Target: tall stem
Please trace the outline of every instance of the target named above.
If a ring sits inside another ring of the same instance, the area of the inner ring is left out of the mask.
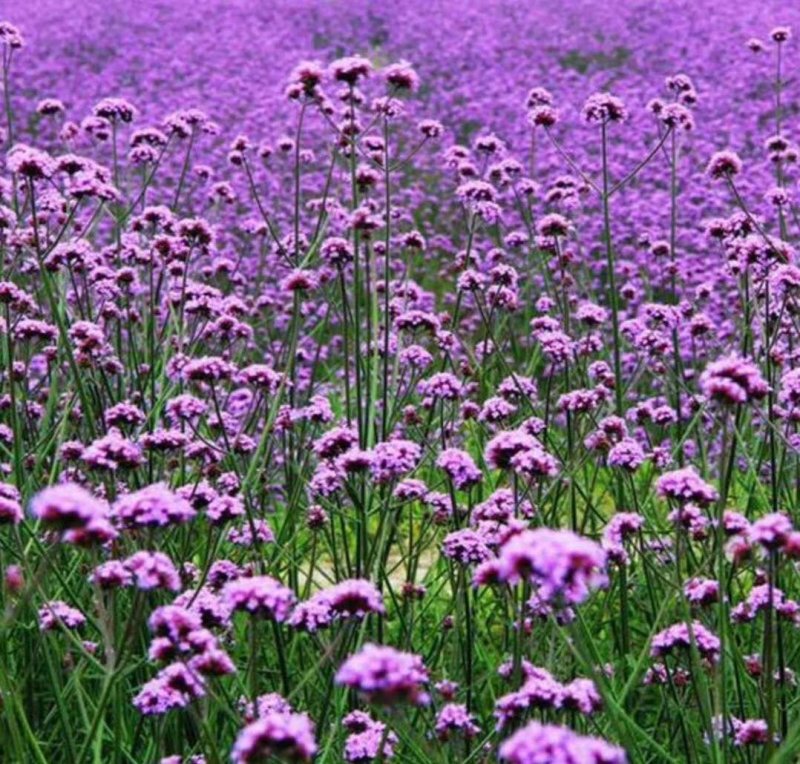
[[[613,353],[615,380],[615,413],[619,416],[623,416],[623,389],[619,321],[619,303],[616,283],[614,254],[612,245],[609,186],[610,181],[609,176],[607,138],[607,126],[605,122],[601,126],[603,192],[602,196],[604,235],[607,262],[609,293],[612,317],[613,339]]]

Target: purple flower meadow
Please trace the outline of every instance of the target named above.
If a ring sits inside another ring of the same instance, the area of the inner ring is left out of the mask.
[[[788,761],[795,757],[799,686],[792,662],[800,650],[800,335],[800,152],[796,30],[800,13],[792,4],[570,0],[558,3],[238,1],[8,0],[0,22],[0,741],[8,761],[301,762],[481,762],[589,764],[653,761]]]

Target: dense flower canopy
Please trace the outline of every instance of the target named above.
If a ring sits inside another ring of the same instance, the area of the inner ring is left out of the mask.
[[[791,665],[800,645],[798,477],[800,466],[800,311],[796,43],[800,9],[755,2],[540,2],[433,0],[427,3],[187,0],[9,0],[0,27],[0,738],[10,761],[129,760],[180,763],[500,761],[512,764],[788,760],[796,755],[798,685]]]

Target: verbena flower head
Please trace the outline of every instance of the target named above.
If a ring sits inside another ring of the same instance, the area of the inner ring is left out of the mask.
[[[24,39],[17,27],[7,21],[0,21],[0,44],[7,47],[12,50],[18,50],[24,47]]]
[[[700,385],[703,392],[707,397],[730,405],[743,404],[747,402],[764,398],[769,391],[769,387],[763,378],[757,366],[750,360],[732,355],[709,364],[704,371],[700,379]]]
[[[376,586],[370,582],[362,579],[349,579],[341,582],[324,591],[324,597],[333,612],[344,617],[351,616],[362,618],[368,613],[384,613],[385,609],[382,597]]]
[[[372,702],[392,705],[401,702],[407,702],[415,704],[426,704],[428,697],[424,689],[428,681],[428,673],[424,666],[420,656],[399,651],[392,647],[366,644],[359,652],[349,657],[336,673],[336,682],[359,692]]]
[[[361,80],[368,77],[371,73],[373,68],[371,62],[367,59],[358,55],[342,58],[331,63],[329,70],[334,80],[345,83],[350,86],[354,86]]]
[[[176,591],[180,588],[181,581],[178,572],[169,556],[161,552],[138,551],[124,561],[125,567],[132,574],[136,587],[142,590],[161,589]]]
[[[112,505],[112,517],[123,527],[129,528],[142,527],[160,527],[187,522],[195,516],[196,512],[187,500],[172,492],[162,482],[121,497]]]
[[[24,514],[20,502],[20,498],[19,491],[13,486],[9,484],[0,482],[0,526],[7,524],[18,524],[23,520]]]
[[[169,665],[162,669],[156,677],[145,684],[133,700],[133,704],[141,714],[148,716],[165,714],[172,710],[184,708],[193,701],[204,696],[206,692],[205,683],[201,676],[183,663],[178,662]]]
[[[354,711],[342,718],[342,724],[349,733],[345,742],[344,757],[346,761],[356,764],[378,760],[381,755],[385,761],[394,758],[394,749],[398,741],[397,735],[386,727],[385,723],[374,720],[369,714],[362,711]]]
[[[274,578],[267,576],[256,576],[248,578],[240,578],[232,581],[225,585],[222,594],[223,601],[234,611],[244,611],[253,616],[271,619],[280,622],[287,620],[295,603],[295,596],[291,589],[284,586]]]
[[[459,449],[450,448],[441,452],[436,461],[436,466],[443,470],[451,479],[456,489],[465,490],[482,481],[482,473],[477,467],[469,454]]]
[[[775,42],[779,44],[784,43],[790,40],[792,35],[790,26],[777,26],[770,31],[770,38]]]
[[[313,722],[306,714],[289,711],[272,710],[264,714],[243,728],[238,734],[231,753],[231,758],[234,764],[259,764],[274,756],[292,762],[310,761],[315,755],[318,749]]]
[[[494,556],[482,535],[471,528],[465,528],[449,533],[445,538],[442,545],[442,552],[444,556],[463,565],[476,564],[484,562]]]
[[[7,154],[6,161],[9,169],[16,174],[30,181],[38,181],[45,180],[51,177],[55,171],[55,164],[52,158],[45,152],[23,144],[16,144]]]
[[[435,730],[438,737],[442,740],[446,740],[453,736],[462,736],[467,739],[474,737],[480,732],[480,728],[475,722],[473,715],[469,712],[464,704],[449,703],[442,707],[436,717]]]
[[[109,513],[107,504],[91,495],[87,490],[75,484],[66,483],[44,489],[37,494],[31,502],[31,511],[33,515],[47,525],[59,529],[79,529],[84,528],[97,519],[105,519]]]
[[[706,506],[716,501],[718,497],[717,490],[701,479],[693,467],[689,466],[663,474],[657,481],[656,489],[659,496],[681,503],[693,503]]]
[[[785,544],[793,530],[792,522],[787,515],[780,513],[770,513],[754,521],[746,532],[751,541],[760,545],[769,550],[777,549]]]
[[[370,470],[376,483],[386,483],[398,478],[414,469],[421,456],[421,450],[418,444],[405,439],[398,439],[379,443],[372,452],[370,463]]]
[[[651,641],[651,655],[655,657],[661,657],[668,655],[677,650],[686,650],[690,648],[693,640],[700,655],[712,662],[716,662],[719,656],[720,644],[720,639],[700,623],[696,621],[689,626],[686,622],[677,623],[656,634]]]
[[[536,587],[537,594],[542,600],[558,605],[578,605],[587,598],[591,589],[605,585],[607,578],[605,573],[606,553],[597,543],[570,531],[541,528],[536,530],[526,530],[513,535],[501,547],[498,553],[498,576],[500,580],[513,584],[526,580]]]
[[[48,631],[57,630],[58,628],[77,629],[85,624],[86,618],[81,611],[68,605],[62,601],[52,601],[44,604],[39,611],[39,626],[42,631]]]
[[[387,83],[393,88],[402,91],[413,91],[417,89],[419,85],[419,77],[411,66],[407,61],[401,61],[385,67],[382,71],[382,74]]]
[[[528,724],[502,743],[498,753],[500,760],[509,764],[544,764],[544,762],[562,762],[566,764],[580,763],[625,764],[627,758],[624,750],[600,738],[580,735],[565,727],[533,721]]]
[[[621,122],[627,119],[628,113],[623,101],[619,98],[614,96],[609,93],[597,93],[590,96],[585,103],[582,111],[583,119],[590,124],[603,124],[611,122]]]
[[[743,165],[741,160],[735,152],[729,150],[725,150],[714,153],[707,164],[706,173],[713,179],[718,179],[731,178],[739,174],[742,170]]]

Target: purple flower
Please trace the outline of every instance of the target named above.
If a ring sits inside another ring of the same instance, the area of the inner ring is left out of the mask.
[[[768,723],[762,719],[750,719],[741,721],[735,719],[734,726],[734,742],[736,746],[761,745],[766,744],[769,739],[769,732]]]
[[[547,670],[531,666],[525,668],[525,681],[520,689],[502,696],[496,700],[494,715],[497,720],[496,728],[499,732],[512,722],[520,720],[533,709],[555,710],[561,707],[565,688]]]
[[[656,489],[659,496],[682,503],[692,502],[702,506],[706,506],[716,501],[718,497],[717,490],[702,480],[693,467],[689,466],[662,475],[657,482]]]
[[[252,546],[254,542],[253,535],[253,529],[250,523],[246,521],[239,527],[231,529],[228,533],[228,540],[232,543],[241,546],[248,547]],[[274,542],[275,538],[274,534],[266,521],[261,519],[257,519],[252,522],[255,529],[255,539],[260,544],[265,544]]]
[[[706,166],[706,173],[713,179],[730,178],[740,173],[742,169],[742,162],[738,155],[732,151],[725,150],[714,153]]]
[[[671,653],[677,649],[688,649],[691,644],[690,628],[686,623],[682,622],[673,625],[663,630],[654,636],[651,643],[651,655],[655,657],[662,657]],[[701,656],[713,662],[718,659],[720,647],[720,641],[716,636],[700,623],[696,621],[692,623],[691,633]]]
[[[234,374],[236,370],[234,365],[218,357],[207,356],[188,361],[182,371],[182,375],[187,381],[206,382],[212,383],[230,379]]]
[[[52,601],[44,604],[39,611],[39,625],[41,631],[49,631],[58,629],[60,626],[69,629],[76,629],[82,626],[86,621],[86,619],[82,612],[68,605],[62,601]]]
[[[108,434],[92,442],[81,454],[81,460],[91,469],[114,471],[120,468],[136,468],[143,462],[142,450],[140,446],[125,437],[116,428],[111,428]]]
[[[108,508],[105,503],[97,499],[82,487],[69,483],[43,489],[31,500],[31,510],[34,516],[46,524],[61,529],[81,528],[97,518],[105,518],[108,514]]]
[[[112,517],[123,527],[129,528],[142,527],[162,527],[186,522],[194,517],[196,513],[188,501],[172,492],[162,483],[157,483],[130,494],[120,497],[112,506]]]
[[[621,512],[612,516],[603,532],[601,545],[612,561],[621,564],[627,564],[628,556],[623,544],[624,540],[629,536],[637,532],[644,524],[644,519],[640,514]]]
[[[750,541],[762,545],[765,549],[772,550],[776,549],[784,544],[793,530],[792,521],[783,513],[770,513],[754,521],[749,528],[748,535]]]
[[[270,619],[280,622],[287,620],[295,603],[295,596],[291,589],[284,586],[277,580],[268,576],[256,576],[249,578],[240,578],[232,581],[225,585],[222,592],[222,600],[234,611],[244,611],[253,616]]]
[[[623,469],[629,472],[635,472],[644,462],[646,458],[644,451],[640,444],[635,440],[631,438],[624,438],[610,449],[608,456],[608,462],[609,466]]]
[[[111,589],[131,586],[133,583],[133,575],[125,563],[119,560],[109,560],[96,566],[92,572],[89,579],[93,584],[103,589]]]
[[[172,560],[165,554],[160,552],[141,551],[135,553],[124,561],[124,565],[133,576],[136,587],[143,590],[159,589],[178,590],[181,584],[179,575]]]
[[[502,743],[499,749],[499,759],[510,764],[543,764],[547,762],[570,764],[624,764],[627,759],[624,750],[609,743],[601,738],[582,736],[565,727],[532,721]]]
[[[451,479],[456,489],[465,491],[482,480],[482,474],[475,464],[470,455],[460,449],[450,448],[441,452],[436,461],[436,466],[443,470]]]
[[[382,75],[388,84],[398,90],[404,90],[411,91],[416,90],[419,85],[419,77],[407,61],[401,61],[385,67],[382,71]]]
[[[179,662],[168,665],[157,674],[155,678],[146,683],[134,699],[133,704],[142,715],[162,715],[172,710],[186,707],[191,701],[205,696],[205,683],[201,676],[196,673],[185,664]]]
[[[50,177],[55,171],[55,164],[51,156],[42,151],[23,144],[15,144],[6,156],[6,162],[9,170],[14,173],[30,180],[44,180]]]
[[[313,722],[306,714],[289,711],[274,710],[264,714],[246,726],[239,732],[231,752],[231,758],[234,764],[260,764],[273,756],[290,761],[310,761],[317,752],[317,746]]]
[[[451,532],[445,538],[442,545],[442,554],[446,557],[464,565],[481,563],[493,557],[492,553],[483,537],[472,528],[466,528]]]
[[[349,579],[341,582],[323,591],[318,596],[327,603],[331,611],[337,616],[345,618],[349,617],[362,618],[369,613],[386,613],[382,597],[376,586],[368,581],[361,579]]]
[[[718,582],[711,579],[697,578],[693,578],[685,583],[683,593],[687,600],[694,605],[707,605],[718,601],[720,588]]]
[[[344,759],[355,764],[366,764],[378,759],[382,752],[383,759],[390,759],[394,757],[394,747],[398,741],[397,735],[391,731],[387,731],[384,723],[375,720],[368,714],[362,711],[353,711],[342,719],[342,724],[349,733],[345,743]],[[381,741],[384,741],[381,753]]]
[[[469,712],[464,704],[448,703],[437,714],[435,725],[436,734],[442,740],[447,740],[454,734],[459,734],[468,739],[473,737],[479,733],[481,729],[477,725],[473,716]]]
[[[764,398],[769,391],[769,387],[756,366],[751,361],[732,355],[712,363],[707,366],[700,378],[700,385],[703,392],[706,397],[731,405],[743,404],[750,401]]]
[[[607,579],[605,573],[606,555],[603,549],[595,542],[566,530],[541,529],[526,530],[511,536],[501,547],[498,554],[498,576],[500,580],[513,584],[526,580],[538,588],[538,597],[547,602],[575,605],[583,602],[588,596],[590,589],[605,585]]]
[[[373,450],[370,465],[370,469],[374,479],[378,483],[387,483],[400,477],[414,469],[421,456],[420,446],[409,440],[399,439],[379,443]]]
[[[608,93],[597,93],[590,96],[585,103],[582,112],[584,120],[589,124],[601,124],[611,122],[621,122],[627,119],[628,114],[625,106],[622,100]]]
[[[338,59],[331,63],[329,70],[334,79],[352,86],[360,80],[368,77],[372,71],[373,67],[369,60],[359,55],[355,55]]]
[[[9,484],[0,482],[0,525],[7,524],[18,524],[23,520],[24,514],[20,502],[20,496],[18,490],[13,486]]]
[[[585,715],[591,715],[601,709],[603,704],[602,699],[595,684],[592,680],[584,678],[577,678],[563,686],[562,703],[563,708],[576,710]]]
[[[226,495],[219,495],[211,501],[206,509],[206,515],[209,521],[213,525],[221,525],[245,514],[245,509],[242,500],[238,497]]]
[[[512,457],[521,451],[541,449],[541,445],[535,437],[521,430],[514,430],[501,432],[489,441],[485,449],[485,458],[488,465],[496,469],[505,469],[510,466]]]
[[[349,657],[336,673],[336,682],[362,693],[369,701],[384,704],[394,704],[400,702],[419,704],[427,704],[428,697],[423,688],[428,681],[428,673],[419,655],[402,652],[388,646],[381,646],[368,643],[357,653]]]

